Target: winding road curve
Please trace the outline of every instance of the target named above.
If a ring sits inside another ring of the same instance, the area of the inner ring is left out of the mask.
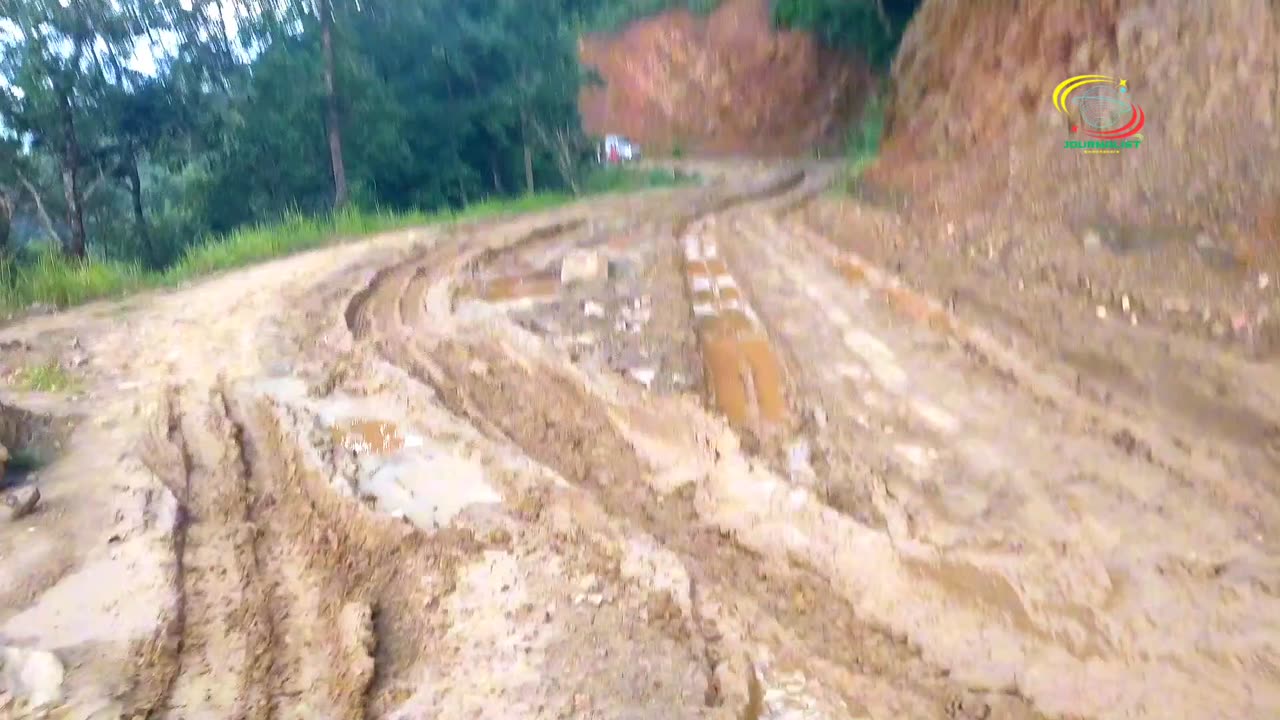
[[[35,354],[64,348],[71,337],[90,355],[80,399],[5,398],[82,418],[61,460],[47,470],[48,508],[30,526],[0,528],[0,552],[11,559],[0,592],[0,638],[13,647],[53,649],[67,669],[63,701],[87,717],[242,718],[948,718],[952,719],[1269,717],[1280,709],[1280,613],[1275,556],[1249,528],[1248,500],[1272,513],[1271,498],[1187,458],[1160,425],[1097,405],[892,276],[835,246],[786,214],[827,185],[832,168],[754,169],[711,166],[707,186],[596,200],[537,215],[393,234],[282,260],[178,291],[26,321],[0,333]],[[687,392],[657,392],[597,363],[572,360],[556,330],[589,293],[610,293],[610,283],[562,289],[560,302],[486,303],[467,289],[494,267],[586,249],[640,258],[642,281],[684,290],[655,297],[649,329],[616,331],[674,347],[683,336],[703,379]]]

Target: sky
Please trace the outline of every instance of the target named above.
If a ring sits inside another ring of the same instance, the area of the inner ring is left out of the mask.
[[[169,32],[159,32],[156,37],[158,48],[148,43],[140,43],[128,63],[131,69],[147,75],[154,75],[157,71],[158,60],[157,52],[162,55],[176,47],[176,39],[174,34]],[[220,0],[221,16],[225,23],[230,36],[234,37],[238,30],[238,9],[232,0]],[[18,36],[17,26],[10,20],[0,17],[0,43],[15,41]],[[179,0],[184,10],[192,10],[192,0]],[[8,86],[5,78],[0,75],[0,86]],[[70,0],[60,0],[64,8]]]

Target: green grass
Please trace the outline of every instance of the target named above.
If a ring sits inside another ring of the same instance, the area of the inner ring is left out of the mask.
[[[723,0],[614,0],[613,2],[603,3],[601,8],[587,19],[587,30],[591,32],[600,32],[611,33],[620,31],[633,21],[652,16],[671,10],[686,9],[696,15],[707,16],[717,8]]]
[[[157,277],[161,285],[176,284],[219,271],[241,267],[290,254],[320,247],[340,238],[356,237],[439,221],[443,215],[429,215],[417,212],[393,213],[384,211],[366,212],[358,210],[346,210],[327,216],[315,217],[298,214],[289,214],[279,222],[239,229],[224,237],[189,248],[174,265]]]
[[[650,188],[675,187],[693,184],[697,179],[684,174],[657,168],[645,170],[611,167],[594,172],[587,180],[584,187],[586,194],[633,191]]]
[[[856,184],[862,174],[876,159],[880,151],[884,128],[884,100],[878,95],[870,98],[865,105],[860,120],[850,129],[846,142],[846,163],[844,175],[845,190],[849,190]]]
[[[37,303],[63,307],[80,304],[94,299],[121,294],[147,287],[147,276],[135,265],[109,261],[69,262],[54,247],[43,247],[34,251],[34,259],[24,262],[0,258],[0,311],[11,311]]]
[[[55,362],[49,362],[41,365],[31,366],[18,371],[14,384],[17,389],[38,392],[62,392],[78,388],[78,381],[64,369]]]
[[[539,193],[513,198],[493,199],[471,204],[462,210],[432,213],[347,210],[324,216],[288,215],[277,222],[238,229],[230,234],[189,247],[176,263],[161,272],[145,271],[136,265],[96,259],[80,262],[63,258],[54,247],[45,247],[28,253],[29,259],[17,260],[0,257],[0,315],[13,313],[37,303],[63,308],[99,299],[119,297],[143,289],[174,286],[209,274],[241,267],[350,239],[398,229],[439,223],[470,221],[499,215],[542,211],[574,201],[574,196],[563,193]],[[585,195],[681,185],[691,180],[664,170],[641,171],[628,168],[611,168],[591,173],[584,181]]]

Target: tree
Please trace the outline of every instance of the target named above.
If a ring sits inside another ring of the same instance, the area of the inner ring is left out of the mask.
[[[327,132],[335,191],[334,207],[339,209],[348,203],[348,189],[344,158],[338,95],[335,76],[334,23],[332,0],[318,0],[318,11],[321,26],[327,120]]]
[[[185,7],[181,0],[0,0],[0,15],[8,19],[12,38],[0,45],[0,76],[17,91],[9,92],[1,119],[12,130],[31,139],[36,152],[47,152],[58,158],[65,232],[60,239],[65,254],[82,259],[87,252],[86,207],[87,191],[100,189],[105,178],[121,173],[130,181],[139,218],[141,214],[141,186],[137,170],[140,133],[119,135],[113,121],[121,116],[112,109],[126,103],[120,99],[146,84],[143,74],[128,67],[141,46],[156,47],[157,34],[177,32],[181,47],[188,50],[205,42],[226,42],[207,21],[208,4]],[[40,200],[40,192],[28,178],[26,185],[35,199]],[[97,171],[98,179],[84,183],[84,172]]]

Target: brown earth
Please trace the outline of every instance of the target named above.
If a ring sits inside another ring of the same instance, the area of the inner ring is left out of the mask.
[[[5,414],[18,449],[38,443],[55,416],[76,423],[61,454],[34,479],[47,498],[35,514],[0,528],[0,717],[23,717],[36,690],[56,689],[62,712],[78,717],[652,718],[950,720],[1270,717],[1280,710],[1275,478],[1276,370],[1152,329],[1153,341],[1071,374],[1001,325],[997,309],[949,308],[856,253],[848,241],[905,223],[899,213],[867,206],[823,232],[832,166],[772,171],[721,163],[722,181],[700,188],[609,198],[507,221],[396,233],[278,261],[182,289],[25,321],[0,331],[0,341],[34,363],[63,362],[79,388],[54,397],[4,390]],[[610,272],[549,291],[546,280],[568,253],[598,252]],[[1148,407],[1123,396],[1155,378],[1174,388]],[[1064,327],[1084,338],[1097,319],[1063,314]],[[25,661],[58,662],[59,673],[13,674]],[[1173,349],[1157,359],[1155,339]]]
[[[582,40],[580,54],[585,65],[596,68],[606,85],[583,91],[580,104],[584,125],[592,134],[620,133],[637,141],[648,155],[664,155],[677,146],[686,152],[705,154],[797,155],[818,147],[838,147],[873,82],[866,66],[823,48],[807,33],[776,30],[772,24],[768,0],[727,0],[706,19],[681,9],[634,22],[616,35],[589,35]]]
[[[1280,176],[1272,171],[1280,157],[1275,125],[1280,119],[1280,24],[1273,4],[1263,0],[1206,4],[1186,2],[1078,2],[1046,0],[1012,8],[999,4],[926,2],[909,28],[894,68],[886,150],[862,183],[861,198],[902,210],[908,232],[899,227],[860,237],[868,252],[894,257],[910,275],[943,283],[960,263],[1021,295],[1041,293],[1047,302],[1087,303],[1090,310],[1221,342],[1255,358],[1270,357],[1280,345],[1280,312],[1273,287],[1280,260],[1277,220]],[[1063,148],[1069,125],[1049,102],[1054,86],[1071,75],[1099,72],[1127,79],[1132,98],[1147,111],[1142,147],[1111,155],[1091,155]],[[939,284],[930,289],[945,294],[953,289]]]

